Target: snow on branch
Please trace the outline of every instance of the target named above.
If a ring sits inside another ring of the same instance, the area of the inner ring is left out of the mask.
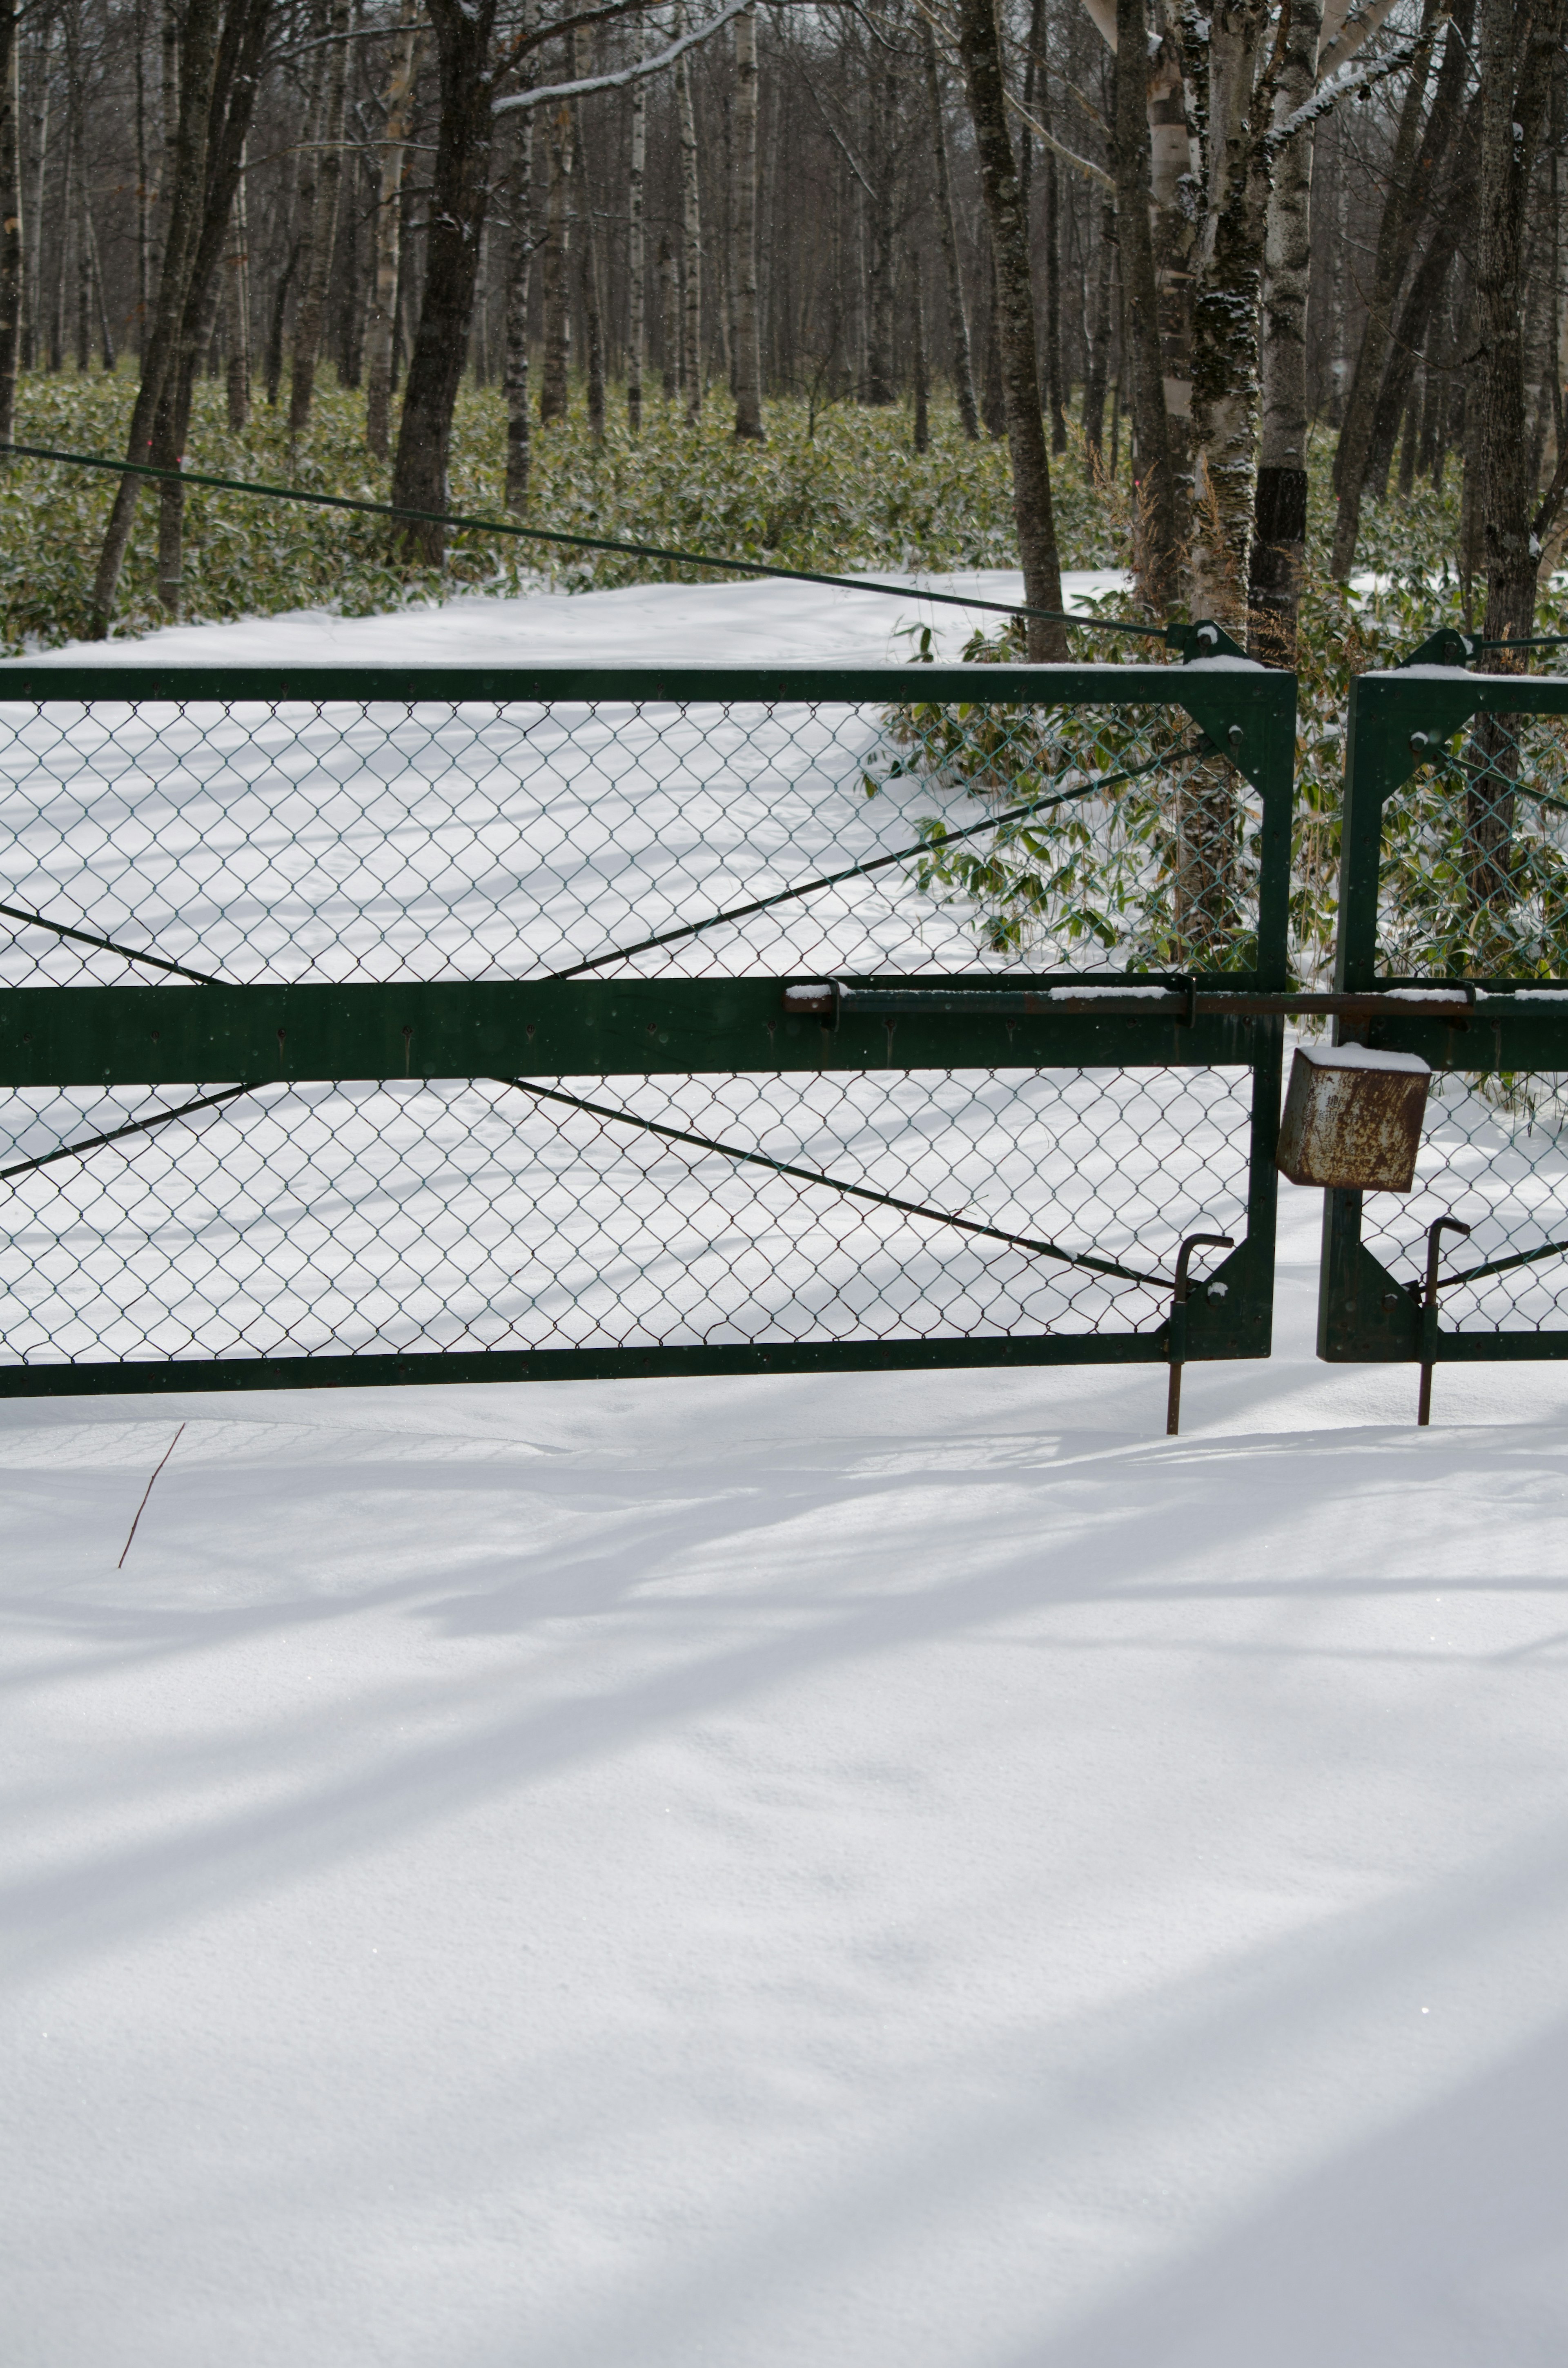
[[[710,39],[744,10],[753,0],[727,0],[716,17],[685,34],[655,55],[612,72],[578,80],[521,91],[494,101],[493,111],[496,116],[606,91],[628,87],[642,78],[664,71],[689,50]]]
[[[1418,40],[1379,62],[1347,63],[1319,85],[1314,94],[1267,134],[1266,146],[1274,154],[1291,139],[1327,114],[1343,98],[1369,89],[1413,63],[1423,45]]]

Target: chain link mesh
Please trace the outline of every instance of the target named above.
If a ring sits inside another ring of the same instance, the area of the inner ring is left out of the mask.
[[[673,929],[691,932],[606,968],[611,975],[757,975],[795,968],[875,972],[987,968],[1245,967],[1256,962],[1257,798],[1176,710],[659,702],[387,706],[302,700],[268,704],[204,702],[0,706],[0,894],[10,907],[232,982],[444,979],[551,975]],[[13,921],[0,958],[0,983],[132,983],[155,973],[117,954]],[[891,854],[900,860],[715,927],[713,916]]]
[[[1259,801],[1176,708],[945,706],[607,700],[527,704],[194,701],[0,706],[1,984],[169,984],[141,954],[233,983],[654,975],[710,976],[1248,967],[1256,963]],[[1183,1234],[1244,1230],[1253,1080],[1245,1067],[724,1075],[551,1080],[555,1100],[491,1079],[0,1092],[6,1224],[0,1258],[0,1364],[491,1350],[1118,1333],[1158,1327]],[[632,1119],[722,1143],[727,1152],[651,1133]]]
[[[1471,1227],[1470,1237],[1444,1240],[1439,1296],[1442,1329],[1470,1332],[1541,1332],[1568,1328],[1568,1255],[1551,1254],[1551,1245],[1568,1240],[1568,1074],[1539,1072],[1497,1078],[1434,1076],[1414,1190],[1409,1195],[1369,1194],[1362,1203],[1362,1241],[1401,1283],[1416,1280],[1425,1270],[1427,1229],[1438,1217],[1450,1216]],[[1474,1268],[1539,1250],[1550,1254],[1470,1282],[1450,1280]]]
[[[1526,979],[1568,974],[1568,715],[1519,713],[1479,716],[1432,761],[1419,768],[1384,804],[1378,924],[1378,967],[1382,975]]]
[[[1383,805],[1376,967],[1382,977],[1532,983],[1568,977],[1568,715],[1521,711],[1475,716],[1392,794]],[[1435,1075],[1414,1190],[1407,1196],[1369,1195],[1362,1205],[1362,1241],[1403,1283],[1425,1271],[1427,1227],[1448,1215],[1471,1227],[1469,1238],[1446,1236],[1439,1268],[1442,1329],[1473,1334],[1539,1334],[1568,1328],[1568,1259],[1551,1247],[1568,1236],[1568,1077],[1544,1073]],[[1504,1271],[1460,1280],[1475,1269],[1518,1258]]]
[[[14,1178],[0,1272],[0,1360],[38,1362],[507,1348],[534,1349],[1123,1331],[1159,1323],[1177,1242],[1194,1229],[1239,1233],[1246,1204],[1251,1074],[1242,1069],[705,1076],[561,1081],[584,1099],[1076,1250],[1092,1249],[1152,1275],[1148,1284],[1110,1278],[679,1144],[591,1114],[543,1104],[499,1081],[273,1087]],[[0,1167],[97,1135],[222,1089],[207,1087],[0,1095]]]

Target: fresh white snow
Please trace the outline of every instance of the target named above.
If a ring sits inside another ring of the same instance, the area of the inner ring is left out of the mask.
[[[8,2025],[0,2166],[7,2203],[0,2355],[27,2368],[1557,2368],[1568,2341],[1566,1555],[1568,1372],[1550,1364],[1439,1369],[1433,1430],[1415,1430],[1413,1368],[1326,1369],[1311,1356],[1320,1195],[1284,1188],[1276,1358],[1187,1371],[1183,1439],[1166,1442],[1160,1368],[0,1402],[6,1718],[0,1729],[0,1938]],[[672,655],[718,655],[708,590],[653,601]],[[647,656],[641,592],[540,605],[622,618],[614,655]],[[192,661],[234,646],[267,663],[289,623],[183,635]],[[767,620],[750,610],[723,655],[759,655]],[[117,1569],[147,1476],[186,1424]]]
[[[994,602],[1022,601],[1024,579],[1018,571],[972,570],[913,578],[886,571],[880,580],[910,586],[905,599],[795,583],[740,580],[697,586],[657,585],[582,595],[541,594],[517,601],[473,596],[372,617],[347,618],[314,609],[217,626],[172,626],[135,639],[66,645],[14,664],[316,665],[485,666],[654,664],[760,666],[812,661],[877,664],[908,657],[920,629],[930,626],[935,654],[956,659],[971,631],[997,632],[1006,620],[987,610],[953,609],[920,599],[920,586]],[[1130,586],[1124,572],[1102,570],[1064,573],[1063,599],[1069,609]],[[1107,658],[1146,654],[1147,645],[1107,635]]]
[[[1300,1047],[1301,1057],[1318,1067],[1430,1076],[1430,1064],[1417,1055],[1347,1043],[1337,1047],[1319,1044]]]

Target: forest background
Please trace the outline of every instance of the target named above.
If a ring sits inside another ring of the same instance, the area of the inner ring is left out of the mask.
[[[1325,719],[1344,677],[1448,620],[1482,632],[1494,666],[1524,661],[1509,645],[1562,618],[1551,586],[1568,519],[1563,404],[1568,0],[676,0],[674,6],[500,0],[14,0],[0,12],[0,437],[447,510],[506,509],[532,524],[822,569],[1021,567],[1030,605],[1059,610],[1061,566],[1129,566],[1123,613],[1214,615],[1266,660],[1300,663]],[[585,552],[552,566],[540,546],[326,512],[17,460],[0,477],[0,631],[9,647],[323,602],[360,613],[459,586],[599,586],[670,573],[665,565]],[[1079,637],[1040,620],[1023,636],[1031,657],[1063,656]]]

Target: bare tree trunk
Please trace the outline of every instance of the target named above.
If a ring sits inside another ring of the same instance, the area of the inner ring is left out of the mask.
[[[984,359],[981,384],[981,417],[987,434],[998,442],[1006,433],[1006,404],[1003,379],[1002,347],[994,252],[987,241],[984,268],[987,302],[985,322]]]
[[[145,0],[135,0],[133,16],[134,106],[136,156],[136,348],[139,359],[145,344],[150,293],[151,250],[150,220],[152,194],[149,180],[149,156],[147,137]]]
[[[53,302],[51,315],[49,370],[56,374],[63,368],[65,332],[65,310],[70,228],[74,212],[73,200],[79,159],[74,123],[69,103],[68,82],[62,182],[59,217],[59,243]]]
[[[1266,229],[1261,359],[1261,430],[1249,575],[1249,651],[1266,664],[1294,668],[1308,507],[1306,323],[1311,275],[1311,216],[1314,130],[1310,124],[1288,141],[1276,159]],[[1322,0],[1293,0],[1273,112],[1278,125],[1311,97],[1315,81],[1322,27]]]
[[[1451,286],[1453,259],[1450,256],[1435,312],[1434,327],[1426,365],[1423,404],[1415,463],[1418,474],[1437,481],[1439,466],[1438,456],[1444,443],[1444,422],[1451,403],[1453,370],[1456,359],[1452,328]]]
[[[1380,229],[1368,314],[1346,401],[1334,466],[1337,507],[1331,571],[1335,579],[1346,582],[1353,564],[1364,487],[1399,291],[1419,227],[1419,204],[1430,180],[1415,181],[1432,47],[1441,13],[1441,0],[1424,0],[1418,47],[1403,103],[1390,172],[1390,191]],[[1460,40],[1457,24],[1450,26],[1444,62]]]
[[[685,384],[687,419],[693,424],[699,418],[702,405],[701,307],[701,234],[698,154],[688,54],[682,54],[676,66],[681,191],[684,276],[682,340],[682,373]],[[685,6],[677,5],[674,17],[677,36],[686,29]]]
[[[256,91],[272,0],[240,0],[226,11],[212,76],[205,154],[202,214],[187,274],[178,343],[169,367],[153,426],[153,458],[158,466],[177,471],[187,444],[196,373],[210,351],[220,299],[223,260],[230,243],[230,224],[239,188],[244,150]],[[160,484],[158,568],[159,596],[171,617],[179,614],[182,600],[185,486],[176,476]]]
[[[606,411],[605,351],[597,234],[588,158],[579,108],[574,101],[574,142],[580,218],[579,258],[584,310],[586,377],[586,406],[592,441],[596,447],[603,444]],[[574,39],[574,69],[576,79],[586,79],[593,72],[593,35],[582,28]]]
[[[437,154],[434,160],[424,297],[404,393],[393,476],[392,499],[400,507],[437,513],[449,507],[448,467],[453,411],[463,368],[490,185],[494,128],[491,51],[496,0],[426,0],[440,54],[440,106]],[[401,537],[403,548],[433,566],[445,557],[445,528],[424,522]]]
[[[1061,612],[1062,592],[1040,392],[1028,232],[1007,125],[1000,35],[994,0],[959,0],[960,49],[966,78],[996,273],[996,324],[1000,341],[1014,494],[1026,602],[1034,609]],[[1028,621],[1027,644],[1030,663],[1065,659],[1066,639],[1063,624],[1037,617]]]
[[[321,135],[324,150],[315,181],[314,200],[306,237],[310,267],[295,324],[289,427],[290,439],[303,433],[309,422],[334,253],[341,179],[351,0],[331,0],[325,90]]]
[[[645,236],[646,83],[640,79],[632,86],[631,102],[628,241],[629,316],[627,353],[627,405],[629,432],[633,438],[640,437],[642,421],[642,384],[646,356],[646,267]],[[645,36],[640,34],[636,59],[641,63],[647,52]],[[753,36],[755,63],[755,26]]]
[[[919,455],[929,450],[928,380],[925,323],[924,265],[918,251],[913,251],[910,268],[912,307],[912,356],[914,388],[913,449]]]
[[[1526,640],[1532,632],[1540,552],[1532,519],[1536,489],[1529,477],[1524,352],[1525,215],[1565,12],[1564,0],[1531,9],[1528,0],[1481,0],[1478,45],[1481,118],[1480,219],[1473,273],[1481,334],[1475,388],[1480,403],[1481,529],[1487,580],[1484,639],[1498,643]],[[1513,897],[1511,849],[1519,752],[1512,716],[1479,717],[1468,748],[1467,827],[1472,898],[1477,907],[1503,908]],[[1528,658],[1505,647],[1486,652],[1483,663],[1493,672],[1522,671]]]
[[[225,270],[225,309],[228,348],[226,394],[228,426],[232,433],[241,434],[248,422],[252,368],[248,237],[247,175],[243,166],[235,193],[233,242]]]
[[[737,257],[735,370],[735,437],[763,441],[756,237],[758,80],[755,0],[735,20],[735,228]]]
[[[675,245],[667,233],[661,234],[659,253],[662,349],[663,353],[662,393],[666,404],[675,402],[679,393],[679,360],[682,330],[679,314],[677,269]]]
[[[869,229],[867,369],[863,400],[877,408],[892,404],[895,395],[892,350],[896,262],[895,224],[897,199],[893,132],[898,89],[889,59],[877,52],[870,83],[870,104],[876,189],[869,203]]]
[[[532,155],[535,127],[531,109],[519,115],[507,195],[512,226],[506,282],[505,388],[507,419],[506,503],[508,509],[520,512],[527,504],[531,462],[531,425],[529,410],[528,313],[534,239],[532,226]]]
[[[1117,220],[1115,198],[1108,195],[1102,202],[1094,304],[1088,341],[1088,361],[1085,385],[1083,416],[1087,476],[1093,483],[1103,448],[1105,405],[1108,382],[1117,257]]]
[[[947,285],[949,331],[955,391],[964,433],[971,441],[980,438],[980,420],[973,381],[970,335],[964,301],[949,163],[941,87],[934,34],[927,16],[919,14],[918,28],[930,114],[936,178],[937,217]]]
[[[91,290],[96,311],[102,368],[107,374],[113,375],[116,366],[116,354],[98,245],[93,216],[90,208],[85,211],[85,225],[91,276]]]
[[[75,243],[76,282],[74,313],[74,357],[77,372],[85,374],[91,364],[92,275],[84,74],[79,0],[72,0],[63,16],[67,76],[70,154],[74,167],[71,196],[66,211],[71,216]]]
[[[1134,561],[1141,596],[1155,614],[1169,608],[1175,600],[1181,545],[1176,456],[1172,449],[1164,371],[1151,211],[1152,147],[1146,81],[1136,66],[1147,52],[1144,0],[1117,0],[1118,57],[1113,149],[1125,353],[1130,377],[1137,470]]]
[[[173,182],[176,163],[180,97],[180,49],[181,25],[178,0],[163,0],[161,25],[161,75],[162,162],[160,194],[164,211],[163,247],[166,251],[168,220],[173,199]]]
[[[1549,224],[1538,224],[1525,303],[1525,403],[1529,424],[1527,475],[1532,492],[1540,486],[1548,430],[1552,419],[1552,393],[1555,387],[1560,408],[1562,393],[1555,381],[1556,324],[1554,317],[1556,261],[1551,233],[1555,226],[1555,207],[1551,208]],[[1550,174],[1547,188],[1541,194],[1551,206]]]
[[[1191,146],[1181,63],[1173,31],[1167,30],[1151,64],[1143,99],[1148,125],[1149,195],[1153,209],[1151,228],[1165,423],[1165,446],[1172,484],[1173,552],[1186,552],[1190,529],[1193,384],[1193,293],[1199,261],[1192,175]]]
[[[1412,391],[1406,408],[1400,453],[1398,490],[1401,499],[1408,499],[1414,493],[1416,456],[1426,392],[1424,372]]]
[[[0,0],[0,441],[8,441],[15,436],[15,410],[23,295],[24,254],[22,173],[19,148],[21,99],[20,73],[21,29],[16,0]]]
[[[1068,445],[1067,415],[1071,389],[1065,384],[1061,332],[1061,235],[1060,179],[1054,156],[1047,151],[1042,162],[1044,194],[1042,230],[1046,264],[1046,313],[1044,345],[1052,453],[1065,453]]]
[[[1467,241],[1474,217],[1479,161],[1479,120],[1473,116],[1464,123],[1450,156],[1450,168],[1423,259],[1408,284],[1392,332],[1369,448],[1363,467],[1362,495],[1383,499],[1398,432],[1418,361],[1426,346],[1458,244]]]
[[[1051,424],[1051,450],[1057,453],[1066,450],[1067,438],[1062,381],[1061,324],[1060,233],[1055,158],[1047,147],[1041,154],[1042,197],[1040,243],[1044,250],[1043,392]],[[1049,78],[1045,65],[1047,26],[1045,0],[1031,0],[1025,73],[1023,104],[1026,116],[1040,121],[1047,133],[1052,131]],[[1032,205],[1034,134],[1025,126],[1022,140],[1020,176],[1026,221],[1033,227]]]
[[[187,0],[181,51],[175,170],[169,191],[168,223],[156,312],[128,434],[127,459],[141,461],[149,456],[157,416],[171,369],[176,365],[188,282],[200,227],[205,189],[209,115],[218,49],[219,0]],[[141,480],[128,474],[119,480],[109,514],[94,585],[89,638],[106,639],[137,506]]]
[[[299,245],[296,240],[290,242],[288,257],[275,288],[264,366],[266,401],[269,409],[276,409],[281,386],[284,353],[284,329],[287,302],[298,264]]]
[[[46,176],[50,147],[51,84],[51,63],[53,18],[44,24],[38,63],[38,95],[34,115],[36,152],[30,225],[26,243],[26,267],[21,366],[25,371],[35,369],[43,347],[42,233]]]
[[[1258,393],[1258,335],[1267,189],[1266,131],[1268,97],[1258,89],[1258,47],[1266,18],[1262,7],[1216,13],[1209,48],[1208,72],[1210,174],[1209,216],[1194,295],[1192,426],[1195,455],[1202,470],[1201,502],[1193,510],[1189,570],[1193,611],[1221,619],[1232,630],[1244,633],[1248,562],[1253,529]]]
[[[376,213],[374,287],[367,335],[366,379],[367,382],[366,441],[370,453],[384,461],[389,452],[391,400],[402,222],[402,195],[414,98],[417,12],[416,0],[403,0],[388,76]]]
[[[570,226],[569,200],[574,164],[574,112],[569,101],[553,106],[550,119],[546,230],[543,246],[544,353],[540,413],[541,425],[565,419],[568,411],[572,323],[569,283]]]
[[[313,270],[314,244],[319,225],[319,190],[330,66],[328,51],[320,39],[326,23],[326,0],[318,0],[308,19],[315,44],[309,66],[304,114],[299,140],[291,211],[292,242],[290,277],[295,294],[295,334]]]

